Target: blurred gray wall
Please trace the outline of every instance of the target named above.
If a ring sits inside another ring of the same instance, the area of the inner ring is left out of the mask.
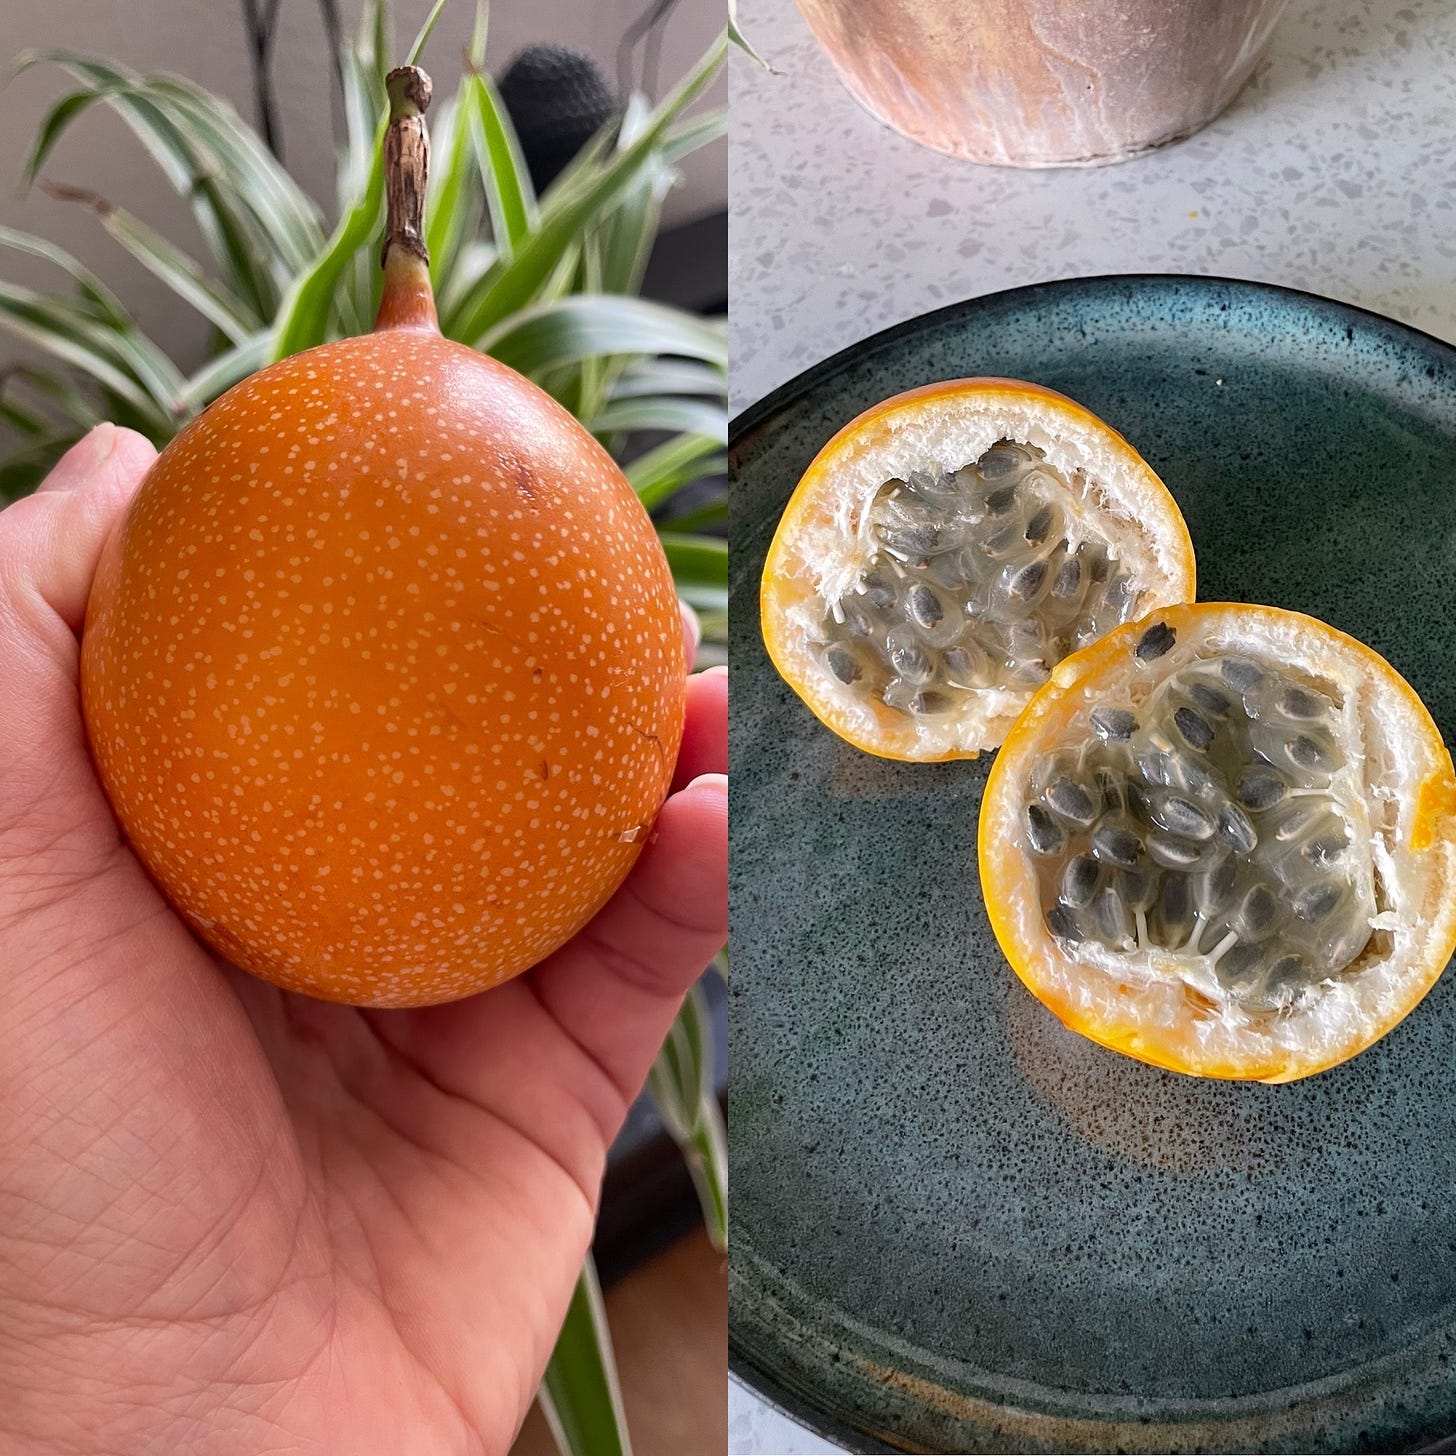
[[[68,47],[122,62],[138,70],[178,72],[229,98],[248,121],[257,122],[242,0],[0,0],[0,58],[7,72],[15,54],[30,48]],[[18,190],[22,163],[46,107],[68,89],[61,73],[46,67],[5,82],[0,97],[0,223],[40,234],[76,254],[114,287],[151,335],[187,369],[200,360],[208,328],[106,236],[85,208],[51,199],[36,188],[22,198]],[[333,218],[334,142],[330,65],[318,0],[282,0],[272,71],[285,160],[290,170]],[[43,176],[94,190],[142,217],[201,259],[203,248],[188,213],[128,129],[103,105],[82,115],[52,154]],[[648,0],[492,0],[486,67],[497,76],[521,47],[549,40],[591,53],[615,86],[618,41]],[[679,0],[662,33],[658,94],[668,89],[709,44],[725,22],[723,0]],[[668,226],[724,210],[727,196],[727,148],[722,140],[689,159],[665,210]],[[454,90],[459,61],[474,20],[475,0],[450,0],[422,59],[442,95]],[[35,286],[51,286],[60,275],[45,265],[6,250],[0,253],[0,277]],[[407,46],[430,7],[429,0],[395,0],[393,8],[400,51]],[[363,0],[339,0],[345,31],[356,28]],[[0,364],[24,351],[0,333]],[[705,103],[721,104],[727,96],[721,75]]]

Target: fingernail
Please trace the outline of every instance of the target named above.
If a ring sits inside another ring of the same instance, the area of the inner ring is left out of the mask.
[[[691,634],[695,647],[701,643],[702,637],[701,623],[694,609],[687,603],[680,600],[679,605],[681,615]]]
[[[102,422],[92,428],[80,443],[89,447],[89,463],[93,468],[102,464],[116,451],[120,432],[112,422]]]
[[[110,457],[116,448],[119,433],[114,425],[108,422],[96,425],[65,452],[38,488],[42,492],[67,492],[84,485]]]

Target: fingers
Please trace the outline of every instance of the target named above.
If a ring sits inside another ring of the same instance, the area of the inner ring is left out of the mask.
[[[577,1048],[604,1076],[595,1083],[596,1114],[610,1136],[642,1083],[687,989],[702,972],[727,938],[727,779],[719,773],[698,777],[667,801],[654,835],[622,889],[577,938],[530,974],[538,998]]]
[[[683,739],[674,775],[673,790],[677,791],[703,775],[728,773],[727,720],[728,674],[727,667],[717,667],[690,678],[687,685],[687,707]]]
[[[453,1091],[489,1106],[499,1102],[502,1088],[533,1087],[528,1108],[515,1110],[512,1119],[587,1183],[599,1178],[602,1150],[615,1134],[666,1034],[684,993],[727,938],[726,669],[716,669],[689,679],[686,728],[674,791],[628,881],[585,931],[534,971],[510,984],[464,1001],[407,1013],[378,1013],[379,1030]]]
[[[683,624],[686,668],[691,673],[695,662],[697,650],[701,640],[701,624],[694,609],[688,604],[679,600],[679,607]]]
[[[0,859],[24,864],[51,845],[50,859],[59,859],[64,844],[67,874],[84,875],[86,862],[104,854],[116,835],[109,813],[97,811],[99,792],[86,750],[79,713],[77,636],[101,549],[155,455],[150,445],[139,435],[107,425],[93,430],[60,461],[39,492],[0,512],[0,703],[0,744],[4,744],[4,772],[0,774]],[[81,835],[84,846],[73,845],[72,831],[85,824],[105,831]],[[12,871],[9,888],[13,890],[20,879]]]
[[[90,586],[103,545],[156,455],[151,445],[138,433],[107,424],[96,427],[63,457],[34,496],[19,501],[0,514],[0,596],[7,599],[19,621],[46,645],[59,645],[57,619],[72,636],[80,630]]]

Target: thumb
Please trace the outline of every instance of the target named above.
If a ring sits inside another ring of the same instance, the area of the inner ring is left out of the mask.
[[[37,492],[0,511],[0,684],[0,742],[4,752],[0,773],[0,858],[24,856],[54,844],[66,821],[92,817],[99,790],[85,750],[78,691],[79,633],[91,584],[106,539],[124,511],[156,453],[148,442],[134,432],[101,424],[70,449]]]
[[[141,434],[104,423],[94,428],[63,456],[33,496],[20,500],[0,513],[0,599],[41,644],[55,647],[57,625],[63,624],[72,638],[80,631],[91,582],[106,538],[125,510],[157,452]]]

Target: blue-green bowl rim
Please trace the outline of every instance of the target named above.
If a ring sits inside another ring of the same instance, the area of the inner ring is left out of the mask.
[[[1286,285],[1214,274],[1139,273],[1079,275],[1009,288],[966,298],[886,327],[810,366],[738,413],[730,422],[728,440],[729,458],[745,436],[760,428],[764,421],[846,366],[938,321],[949,320],[969,307],[1029,300],[1067,289],[1101,286],[1179,286],[1190,282],[1295,300],[1421,344],[1440,355],[1456,371],[1456,346],[1427,331],[1355,304]],[[819,1436],[851,1451],[873,1456],[878,1448],[862,1445],[866,1433],[817,1409],[779,1384],[773,1373],[754,1360],[734,1336],[730,1285],[728,1351],[730,1372],[771,1406]],[[1431,1453],[1456,1451],[1456,1426],[1447,1437],[1420,1450]]]

